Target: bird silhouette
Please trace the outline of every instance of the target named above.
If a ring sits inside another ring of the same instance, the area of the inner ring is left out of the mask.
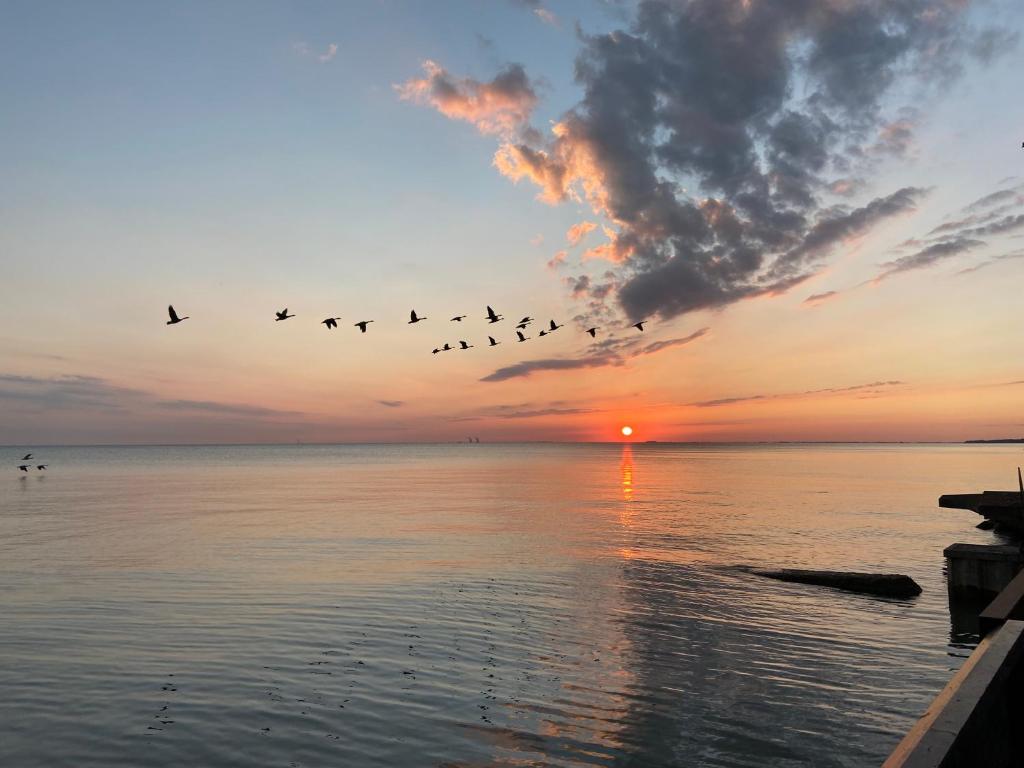
[[[453,349],[450,345],[450,344],[446,342],[441,349],[441,351],[450,351]]]
[[[429,318],[423,317],[419,317],[414,309],[410,314],[410,319],[407,324],[414,324]]]
[[[288,313],[288,309],[286,308],[281,311],[275,312],[276,316],[276,321],[280,321],[284,320],[289,319],[295,316],[294,314],[290,315]]]
[[[495,313],[493,309],[488,305],[487,308],[487,318],[490,323],[495,323],[505,318],[501,315]]]
[[[473,345],[468,344],[466,341],[461,340],[459,341],[460,347],[460,348],[464,350],[466,349],[473,348]]]
[[[564,326],[559,325],[552,319],[549,324],[549,332],[555,331]]]
[[[527,340],[529,337],[525,337],[523,333],[522,332],[517,330],[516,332],[518,339],[519,342],[523,342]]]
[[[168,309],[169,319],[166,324],[169,325],[176,324],[190,318],[187,316],[183,317],[179,317],[176,312],[172,305],[168,305]]]
[[[464,315],[457,315],[459,316],[452,317],[449,321],[456,322],[460,322],[468,316]]]
[[[593,328],[586,329],[585,333],[588,333],[592,338],[596,338],[596,332],[598,329],[598,327],[591,327]]]
[[[432,350],[432,354],[437,354],[441,351],[439,348],[435,348]]]
[[[20,465],[19,468],[22,471],[28,473],[29,469],[27,465]]]
[[[530,324],[528,323],[520,323],[515,326],[515,327],[520,330],[524,330]]]
[[[342,318],[334,317],[329,317],[322,321],[321,320],[321,324],[324,324],[328,329],[332,329],[337,328],[337,320],[340,320]]]
[[[489,336],[488,335],[489,342],[489,346],[493,347],[501,343],[501,342],[496,341],[493,337]]]
[[[539,332],[538,336],[541,337],[545,336],[549,334],[549,331],[543,329]]]
[[[519,323],[522,324],[528,324],[534,321],[534,319],[528,316],[526,316],[520,320]]]
[[[643,333],[644,329],[644,324],[649,321],[644,320],[636,323],[631,326],[636,328]]]
[[[40,471],[47,469],[47,465],[37,465],[37,470],[41,470]]]
[[[27,453],[22,459],[22,461],[28,461],[33,457],[33,453]]]
[[[354,327],[358,327],[362,333],[365,333],[367,329],[367,325],[372,322],[375,322],[372,320],[366,320],[364,321],[360,321],[354,324]]]

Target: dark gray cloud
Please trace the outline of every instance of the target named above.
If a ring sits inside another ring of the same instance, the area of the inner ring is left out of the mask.
[[[806,304],[816,305],[835,297],[840,293],[834,289],[829,291],[811,295],[804,299],[803,303]]]
[[[584,93],[581,102],[564,115],[551,142],[506,144],[495,159],[498,169],[512,179],[530,178],[550,202],[581,195],[616,225],[617,235],[598,254],[619,263],[618,299],[624,313],[634,320],[654,314],[669,317],[701,309],[722,307],[745,298],[783,293],[815,273],[833,249],[890,217],[913,210],[924,190],[907,187],[850,209],[824,206],[823,195],[853,191],[850,183],[881,154],[903,154],[912,143],[916,113],[889,109],[890,93],[903,92],[908,81],[937,83],[956,75],[967,56],[986,59],[1009,44],[1005,36],[974,29],[965,16],[970,3],[927,0],[852,0],[840,3],[799,0],[748,3],[737,0],[641,0],[630,28],[586,37],[576,64],[576,78]],[[591,287],[577,282],[572,287],[581,298]]]
[[[704,327],[686,336],[677,338],[653,342],[641,348],[634,353],[634,356],[649,355],[674,347],[687,345],[709,333],[710,328]]]
[[[479,380],[483,382],[498,382],[516,378],[527,377],[538,371],[567,370],[623,365],[623,361],[617,357],[609,355],[577,358],[559,358],[528,360],[498,369],[492,373]]]
[[[405,405],[405,401],[395,400],[378,400],[377,402],[381,405],[390,408],[396,408],[401,407]]]
[[[1015,189],[1003,189],[988,194],[976,200],[963,208],[964,213],[972,213],[986,208],[996,204],[1008,201],[1014,198],[1020,193]]]
[[[896,274],[930,266],[938,262],[964,253],[968,251],[985,245],[984,241],[967,238],[958,238],[928,246],[914,253],[886,263],[882,265],[883,270],[875,279],[876,283]]]

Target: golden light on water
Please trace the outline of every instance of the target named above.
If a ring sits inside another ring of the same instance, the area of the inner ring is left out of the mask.
[[[626,437],[632,436],[633,432],[633,428],[629,425],[621,427],[621,434]]]

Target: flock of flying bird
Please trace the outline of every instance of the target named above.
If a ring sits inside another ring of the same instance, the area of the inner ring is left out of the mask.
[[[21,463],[18,467],[20,471],[28,473],[30,469],[30,465],[25,463]],[[22,457],[21,461],[26,462],[30,461],[33,457],[33,453],[29,453]],[[37,470],[42,471],[47,468],[47,464],[39,464],[35,466]]]
[[[524,332],[536,319],[525,315],[515,326],[518,343],[531,339]],[[464,350],[473,348],[473,345],[464,340],[459,340],[456,348],[446,341],[443,346],[433,348],[432,354],[459,349]],[[173,306],[168,306],[169,319],[166,325],[173,325],[189,319],[189,316],[179,317]],[[538,337],[544,337],[564,327],[552,319],[547,327],[539,331]],[[504,320],[503,316],[496,312],[488,305],[485,319],[491,324]],[[329,330],[337,328],[339,317],[328,317],[320,322]],[[286,308],[275,313],[277,321],[283,321],[296,317]],[[427,320],[426,316],[419,316],[416,311],[412,310],[407,324],[414,324]],[[362,320],[353,324],[363,333],[367,333],[367,326],[375,320]],[[643,332],[646,320],[642,320],[629,326]],[[595,339],[599,327],[591,327],[583,331]],[[467,315],[458,315],[450,318],[450,322],[460,323],[468,317]],[[488,347],[496,346],[502,343],[492,336],[488,336]]]

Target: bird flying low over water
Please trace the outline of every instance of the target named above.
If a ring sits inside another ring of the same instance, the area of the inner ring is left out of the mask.
[[[166,324],[169,325],[176,324],[190,318],[187,316],[183,317],[179,317],[176,312],[172,305],[168,305],[168,309],[169,319]]]
[[[501,315],[495,313],[493,309],[488,305],[487,308],[487,318],[490,323],[495,323],[505,318]]]
[[[642,332],[644,331],[644,327],[643,327],[646,322],[648,322],[647,320],[643,320],[636,323],[631,326],[632,327],[636,328],[640,331]]]
[[[414,309],[410,314],[410,319],[407,324],[414,324],[423,320],[429,319],[425,317],[419,317]]]
[[[596,338],[596,332],[598,329],[598,327],[591,327],[593,328],[586,329],[585,333],[588,333],[592,338]]]
[[[276,316],[276,321],[280,321],[284,320],[289,319],[295,316],[294,314],[288,314],[288,310],[286,307],[284,310],[275,312]]]
[[[367,325],[372,322],[375,322],[372,320],[366,320],[364,321],[360,321],[354,324],[354,327],[358,327],[363,334],[367,331]]]
[[[464,315],[458,315],[456,316],[451,318],[450,321],[455,322],[460,322],[468,316]]]
[[[27,465],[20,465],[19,468],[22,471],[28,473],[29,469]]]
[[[549,332],[555,331],[564,326],[559,325],[552,319],[549,324]]]
[[[466,341],[461,340],[459,341],[460,347],[460,348],[464,350],[466,349],[473,348],[473,345],[468,344]]]
[[[489,346],[493,347],[501,343],[501,342],[496,341],[493,337],[489,336],[488,335],[489,342]]]
[[[517,330],[516,332],[518,339],[519,342],[523,342],[527,340],[529,338],[524,336],[522,332]]]
[[[22,459],[22,461],[28,461],[33,457],[33,453],[27,453]]]
[[[321,320],[321,324],[324,324],[328,329],[332,329],[337,328],[337,320],[340,320],[342,318],[333,317],[329,317],[322,321]]]

